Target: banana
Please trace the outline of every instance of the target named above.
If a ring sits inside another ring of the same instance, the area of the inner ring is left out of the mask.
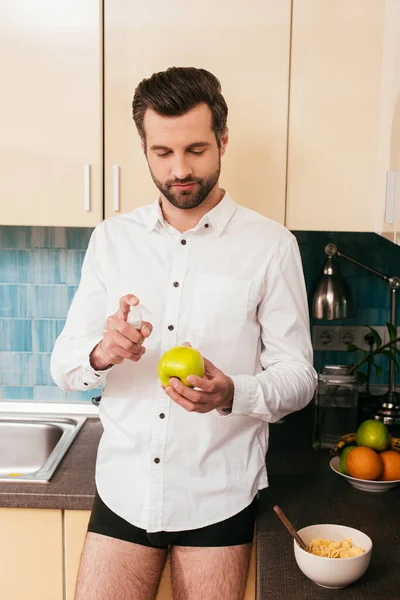
[[[399,451],[400,453],[400,438],[395,437],[391,436],[390,439],[390,449]]]
[[[339,455],[345,446],[350,445],[356,445],[356,433],[348,433],[340,438],[337,443],[333,449],[333,453]],[[400,452],[400,438],[392,436],[390,436],[389,441],[389,449],[394,450]]]
[[[340,454],[343,448],[348,445],[355,445],[356,443],[356,433],[348,433],[340,438],[332,451],[336,454]]]

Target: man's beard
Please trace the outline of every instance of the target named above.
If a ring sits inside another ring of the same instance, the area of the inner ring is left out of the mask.
[[[162,194],[174,207],[182,209],[192,209],[201,205],[218,182],[221,168],[221,160],[219,159],[218,167],[213,174],[206,178],[200,178],[188,177],[184,179],[177,179],[163,183],[156,178],[150,168],[150,172],[153,180],[156,186]],[[193,183],[199,184],[193,190],[180,190],[172,186],[175,184],[188,184]]]

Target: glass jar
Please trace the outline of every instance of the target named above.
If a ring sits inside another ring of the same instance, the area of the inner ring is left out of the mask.
[[[341,436],[349,433],[356,432],[358,425],[358,398],[359,382],[356,374],[347,375],[347,365],[325,365],[321,370],[318,376],[318,382],[315,399],[315,406],[313,440],[313,448],[317,451],[328,451],[332,450]]]

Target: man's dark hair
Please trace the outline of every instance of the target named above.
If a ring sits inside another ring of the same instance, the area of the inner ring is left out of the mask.
[[[216,137],[218,145],[226,129],[228,109],[224,98],[221,93],[221,83],[213,74],[206,70],[192,67],[170,67],[166,71],[154,73],[150,78],[144,79],[139,83],[135,91],[132,104],[133,116],[139,135],[145,144],[144,117],[146,109],[150,108],[160,115],[165,116],[181,116],[200,103],[206,103],[210,108],[212,115],[212,121],[211,125]]]

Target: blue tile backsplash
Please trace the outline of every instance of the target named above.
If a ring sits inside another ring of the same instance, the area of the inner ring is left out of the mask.
[[[80,280],[81,266],[92,228],[61,228],[0,226],[0,398],[4,400],[27,400],[52,402],[67,401],[90,401],[92,397],[101,394],[101,389],[78,392],[65,392],[56,387],[51,377],[49,365],[51,352],[55,341],[64,325],[67,312]]]
[[[341,252],[382,273],[392,276],[400,276],[400,247],[373,233],[293,231],[298,241],[302,258],[307,290],[310,297],[314,283],[321,270],[326,258],[324,248],[327,243],[334,243]],[[353,297],[355,311],[353,317],[343,320],[328,321],[311,319],[311,325],[359,325],[384,326],[390,319],[390,297],[388,284],[378,277],[342,258],[335,257],[341,272],[350,286]],[[314,351],[314,364],[318,371],[325,364],[347,364],[356,362],[361,356],[341,351]],[[371,383],[386,386],[388,381],[388,359],[379,356],[376,362],[382,366],[383,374],[377,377],[373,369],[371,375]],[[400,326],[400,294],[398,291],[398,301],[397,322]],[[397,384],[400,384],[400,377],[397,375]]]
[[[90,401],[92,397],[101,393],[100,389],[78,392],[64,392],[55,386],[50,373],[49,364],[51,352],[56,338],[63,327],[68,309],[79,283],[82,263],[92,228],[60,228],[0,226],[0,398],[40,401]],[[372,233],[296,232],[302,257],[307,289],[309,294],[325,259],[324,246],[329,242],[335,243],[342,252],[378,270],[391,275],[400,275],[400,248]],[[338,257],[339,265],[352,290],[356,309],[353,317],[344,321],[329,322],[333,324],[383,325],[389,318],[389,296],[387,284],[366,271]],[[314,361],[317,370],[324,364],[344,364],[354,360],[345,352],[331,352],[315,351]],[[384,373],[382,377],[372,376],[372,382],[386,385],[388,368],[387,361],[383,360]],[[311,325],[329,323],[311,320]]]

